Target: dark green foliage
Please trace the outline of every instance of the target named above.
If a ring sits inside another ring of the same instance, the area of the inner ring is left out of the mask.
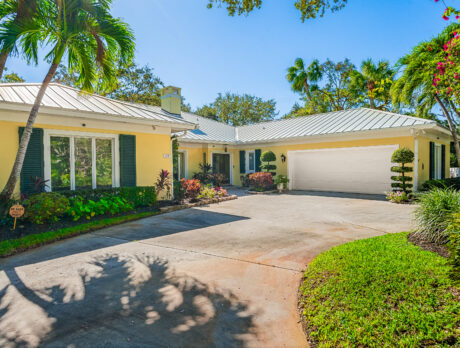
[[[133,205],[126,200],[126,199],[115,196],[110,197],[108,196],[97,201],[90,200],[86,200],[79,196],[70,199],[70,206],[68,210],[68,214],[75,222],[81,218],[85,218],[88,220],[96,216],[104,215],[109,214],[114,215],[118,213],[125,212],[133,210]]]
[[[449,226],[447,230],[449,234],[449,239],[448,248],[450,253],[449,258],[449,262],[452,268],[450,273],[451,277],[456,283],[460,283],[460,214],[456,214],[454,218],[454,222]]]
[[[457,158],[455,154],[456,153],[450,153],[450,166],[451,168],[455,168],[458,167],[458,163]]]
[[[458,332],[460,325],[458,290],[448,275],[450,267],[443,257],[415,246],[407,241],[407,233],[398,233],[347,243],[324,252],[311,262],[304,274],[303,284],[300,289],[304,323],[310,336],[319,347],[392,347],[458,346],[459,341]]]
[[[104,198],[109,199],[112,197],[118,197],[124,199],[129,203],[133,205],[134,208],[152,206],[156,204],[157,198],[155,191],[155,187],[151,186],[139,186],[135,187],[104,188],[98,189],[60,191],[59,193],[71,199],[73,198],[80,197],[86,201],[90,200],[97,201]]]
[[[173,185],[174,199],[178,201],[182,201],[185,197],[185,190],[184,190],[180,181],[174,181]]]
[[[428,191],[434,188],[451,188],[456,190],[460,190],[460,178],[448,178],[444,179],[441,179],[429,180],[423,183],[421,187],[421,191]]]
[[[414,161],[414,154],[409,148],[404,147],[395,151],[392,155],[391,159],[393,163],[400,163],[400,166],[393,166],[391,169],[392,172],[401,174],[398,176],[393,176],[390,178],[394,181],[391,185],[394,191],[402,191],[409,195],[411,194],[413,185],[408,182],[413,181],[412,177],[406,176],[406,173],[409,173],[413,171],[413,167],[406,167],[405,165]]]
[[[25,200],[23,204],[25,208],[25,218],[35,224],[51,223],[56,222],[67,213],[69,206],[69,199],[63,195],[56,193],[41,193],[32,196]]]
[[[274,177],[276,174],[275,169],[276,171],[277,166],[270,163],[276,161],[276,155],[271,151],[265,151],[267,152],[263,152],[260,159],[263,164],[261,165],[261,169],[266,172],[270,172]]]

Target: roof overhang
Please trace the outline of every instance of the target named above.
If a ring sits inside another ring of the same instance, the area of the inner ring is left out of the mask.
[[[184,120],[179,122],[170,121],[163,121],[131,116],[125,116],[94,112],[90,111],[73,110],[43,106],[41,106],[38,113],[60,116],[66,116],[79,118],[89,120],[94,120],[116,122],[131,124],[136,124],[150,126],[158,126],[171,128],[171,132],[177,132],[196,129],[198,125]],[[32,105],[19,103],[0,102],[0,108],[6,110],[30,112]]]

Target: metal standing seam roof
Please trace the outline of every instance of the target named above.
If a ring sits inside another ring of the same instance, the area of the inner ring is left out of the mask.
[[[194,124],[180,118],[172,116],[160,108],[153,110],[141,104],[132,103],[120,101],[104,97],[94,94],[82,94],[80,90],[71,87],[56,83],[51,83],[47,89],[40,106],[65,110],[91,112],[140,120],[148,120],[182,126],[186,128],[193,128]],[[10,83],[6,84],[0,84],[0,103],[4,102],[29,105],[33,105],[35,98],[39,90],[41,84],[37,83]]]
[[[191,122],[199,123],[199,130],[189,131],[180,139],[186,141],[225,142],[230,143],[245,143],[271,141],[310,136],[337,134],[384,129],[391,129],[424,125],[436,125],[435,121],[366,108],[360,108],[313,115],[288,119],[283,119],[244,126],[235,127],[192,114],[182,112],[182,117]]]

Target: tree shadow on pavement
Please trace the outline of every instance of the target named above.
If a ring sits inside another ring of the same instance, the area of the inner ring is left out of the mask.
[[[8,285],[0,290],[0,347],[26,346],[73,347],[150,347],[154,346],[183,347],[243,346],[248,338],[255,337],[254,313],[232,293],[214,289],[192,277],[176,274],[166,261],[150,256],[135,257],[120,254],[103,256],[81,265],[82,269],[75,271],[75,276],[55,278],[56,284],[47,284],[43,287],[24,283],[14,268],[4,271],[9,281]]]

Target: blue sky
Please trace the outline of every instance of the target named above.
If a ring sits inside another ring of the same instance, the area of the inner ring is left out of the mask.
[[[136,39],[136,62],[141,65],[148,64],[155,69],[155,73],[166,83],[181,87],[186,100],[194,108],[213,101],[219,92],[249,93],[267,99],[275,99],[281,116],[289,111],[298,98],[291,90],[285,78],[286,70],[298,56],[308,62],[316,58],[322,61],[328,58],[336,61],[348,58],[357,65],[366,58],[388,59],[392,64],[419,42],[430,38],[442,30],[446,23],[441,17],[444,6],[431,0],[349,0],[349,4],[341,11],[302,24],[294,4],[295,0],[264,0],[262,8],[245,17],[228,17],[224,8],[210,10],[206,8],[207,0],[114,0],[113,14],[124,19],[134,28]],[[30,82],[40,82],[47,71],[47,63],[42,63],[37,66],[28,66],[19,59],[10,59],[6,65],[9,69],[18,73]],[[449,0],[448,4],[455,5],[455,1]]]

